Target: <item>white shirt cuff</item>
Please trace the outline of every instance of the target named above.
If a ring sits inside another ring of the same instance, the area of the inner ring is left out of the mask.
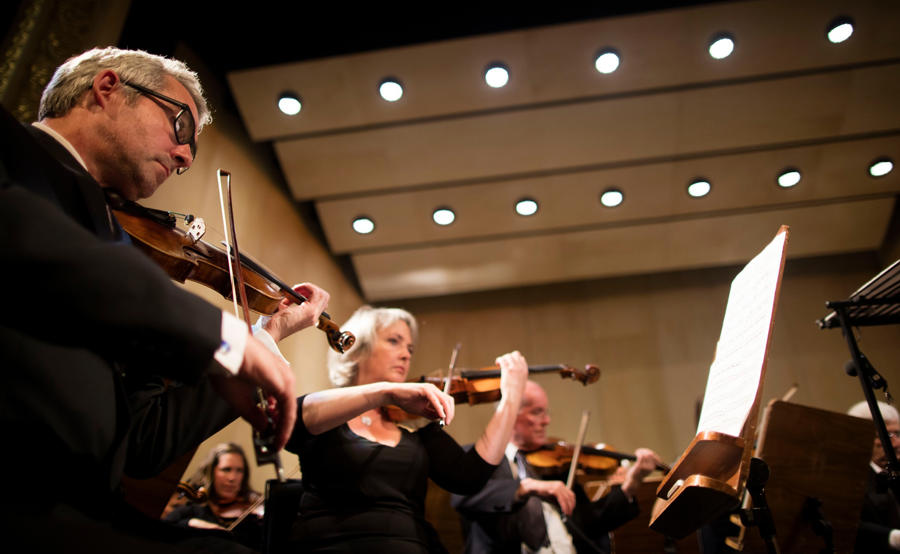
[[[226,371],[228,376],[234,376],[238,374],[242,363],[249,335],[246,323],[228,312],[223,311],[221,327],[221,344],[214,354],[214,358]]]
[[[252,327],[252,335],[257,339],[269,350],[276,355],[287,364],[290,365],[290,363],[282,354],[275,341],[272,337],[262,326],[271,318],[262,315]]]
[[[894,550],[900,550],[900,530],[896,529],[892,529],[889,534],[888,539],[889,546]]]

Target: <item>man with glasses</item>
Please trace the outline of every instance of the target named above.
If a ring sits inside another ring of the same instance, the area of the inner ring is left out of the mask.
[[[644,478],[661,462],[653,451],[641,447],[635,453],[637,460],[627,469],[622,485],[613,487],[607,495],[594,502],[590,501],[580,486],[575,484],[571,490],[560,480],[543,480],[533,473],[524,456],[546,444],[548,440],[546,430],[550,422],[549,400],[545,391],[535,382],[528,380],[507,450],[508,464],[502,462],[484,488],[479,492],[467,497],[452,495],[451,503],[460,512],[466,536],[465,553],[507,553],[536,552],[541,553],[610,552],[609,532],[637,516],[639,511],[635,496]]]
[[[872,458],[870,464],[870,476],[864,500],[855,548],[856,553],[885,553],[900,551],[900,503],[888,486],[885,471],[887,464],[887,455],[880,439],[876,436],[874,440]],[[878,405],[891,441],[890,447],[900,459],[900,415],[894,406],[879,401]],[[848,415],[872,420],[870,408],[866,401],[861,401],[848,410]]]
[[[132,201],[150,197],[171,174],[188,170],[197,154],[197,135],[211,119],[198,78],[183,63],[142,52],[108,48],[90,50],[59,67],[42,95],[38,122],[26,128],[0,109],[0,242],[7,295],[0,335],[0,420],[8,447],[2,463],[8,491],[0,505],[6,540],[28,540],[20,551],[160,551],[161,545],[133,538],[158,532],[123,527],[117,491],[122,473],[153,473],[240,414],[259,428],[266,420],[255,406],[253,393],[259,385],[275,404],[276,446],[283,447],[296,419],[294,376],[286,362],[249,334],[241,321],[176,286],[150,259],[131,246],[107,204],[107,193]],[[282,310],[275,318],[283,336],[315,323],[328,301],[327,293],[311,285],[304,288],[310,302]],[[27,284],[30,291],[12,290],[14,271]]]

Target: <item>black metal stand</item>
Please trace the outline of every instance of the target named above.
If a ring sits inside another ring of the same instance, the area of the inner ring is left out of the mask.
[[[775,527],[771,512],[768,506],[765,494],[765,486],[769,477],[769,467],[762,459],[753,457],[750,462],[750,467],[746,487],[752,499],[752,508],[740,511],[742,523],[747,527],[756,526],[769,554],[778,554],[779,551],[775,536]]]
[[[822,510],[822,502],[817,498],[807,497],[803,509],[803,515],[808,520],[813,531],[816,535],[821,537],[826,545],[820,550],[820,554],[832,554],[835,552],[833,527],[824,514]]]
[[[884,389],[886,398],[890,401],[886,380],[879,374],[860,350],[853,332],[853,326],[893,324],[900,323],[900,260],[898,260],[852,294],[849,300],[827,302],[826,307],[835,311],[817,322],[820,328],[831,328],[840,325],[852,357],[845,367],[847,375],[859,377],[865,399],[869,407],[877,434],[884,448],[887,460],[886,474],[888,485],[895,494],[900,498],[900,465],[894,451],[890,446],[891,442],[885,423],[877,404],[874,391],[880,389]]]

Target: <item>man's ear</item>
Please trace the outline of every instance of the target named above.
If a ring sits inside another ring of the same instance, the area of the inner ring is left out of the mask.
[[[99,107],[104,108],[107,106],[114,93],[121,85],[121,80],[115,71],[108,69],[97,73],[94,78],[91,89],[91,95],[94,101]]]

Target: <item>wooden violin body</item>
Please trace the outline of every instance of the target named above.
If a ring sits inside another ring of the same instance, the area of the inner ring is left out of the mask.
[[[174,280],[179,282],[194,281],[213,289],[227,299],[232,300],[231,278],[228,272],[228,255],[221,249],[200,240],[195,242],[186,232],[174,226],[174,217],[170,226],[146,215],[140,215],[130,210],[114,210],[115,216],[124,230],[131,236],[133,244],[154,260]],[[275,312],[284,295],[276,284],[253,272],[248,272],[245,279],[249,308],[259,314],[270,315]]]
[[[232,300],[232,279],[229,269],[229,254],[224,250],[201,240],[176,226],[174,216],[165,211],[149,209],[117,197],[112,193],[108,193],[115,217],[136,246],[157,263],[172,279],[182,283],[189,281],[200,283],[216,291],[225,298]],[[240,256],[248,309],[260,314],[271,315],[275,313],[280,303],[287,297],[299,304],[307,300],[247,256]],[[351,333],[342,331],[330,318],[327,313],[322,313],[316,326],[325,333],[331,348],[339,352],[344,352],[354,344],[355,338]]]
[[[530,464],[537,474],[543,477],[552,476],[563,474],[569,470],[575,451],[575,445],[562,441],[551,441],[539,448],[526,454],[526,461]],[[599,448],[582,445],[578,459],[578,469],[589,475],[601,477],[608,476],[615,472],[623,460],[636,461],[635,455],[620,452],[607,448]],[[656,468],[667,473],[670,469],[667,465],[659,464]]]

